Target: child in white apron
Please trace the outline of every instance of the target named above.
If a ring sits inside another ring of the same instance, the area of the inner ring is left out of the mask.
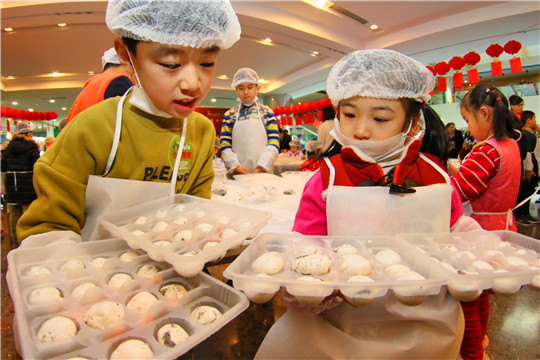
[[[434,85],[433,75],[420,63],[402,54],[388,50],[367,50],[350,53],[333,66],[327,81],[327,92],[337,109],[334,129],[330,132],[336,141],[322,156],[321,167],[306,184],[292,230],[311,235],[389,235],[418,232],[449,232],[450,226],[477,229],[477,223],[463,217],[458,195],[452,189],[444,164],[446,149],[443,125],[435,112],[425,104]],[[459,304],[443,287],[439,295],[432,296],[418,306],[402,305],[391,293],[370,305],[354,307],[335,296],[312,308],[302,307],[285,292],[284,299],[290,308],[270,330],[257,354],[258,359],[457,359],[463,333],[463,315]],[[420,120],[424,122],[424,142],[408,134],[418,126]]]

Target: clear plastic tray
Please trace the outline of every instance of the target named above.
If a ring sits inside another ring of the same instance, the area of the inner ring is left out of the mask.
[[[511,294],[519,291],[522,286],[531,283],[534,276],[540,275],[539,261],[540,241],[512,231],[475,231],[463,233],[431,234],[402,234],[401,237],[431,257],[430,261],[447,280],[448,289],[453,296],[462,301],[471,301],[478,297],[483,290],[490,289],[497,293]],[[487,268],[485,263],[489,264],[493,269]]]
[[[282,287],[295,296],[298,301],[307,305],[315,305],[338,289],[352,305],[362,305],[385,295],[391,289],[397,298],[405,304],[414,305],[422,302],[426,296],[438,294],[444,281],[439,272],[435,272],[427,257],[422,256],[421,252],[403,240],[395,237],[339,237],[307,236],[296,234],[274,234],[266,233],[258,236],[248,248],[242,252],[224,272],[224,276],[232,280],[235,288],[243,291],[252,302],[266,302]],[[321,280],[315,283],[297,280],[304,275],[293,270],[291,264],[307,250],[315,248],[332,260],[328,273],[312,276]],[[369,261],[371,269],[370,278],[375,281],[368,283],[346,281],[352,276],[341,268],[345,258],[334,250],[345,244],[352,245],[360,255]],[[400,263],[421,275],[425,279],[407,280],[397,280],[389,276],[381,262],[376,259],[376,254],[385,249],[393,249],[401,258]],[[276,252],[283,261],[283,270],[273,274],[266,273],[264,277],[252,270],[252,265],[257,258],[268,252]]]
[[[215,261],[225,256],[227,251],[241,245],[246,238],[254,237],[270,218],[271,214],[267,212],[182,194],[177,194],[104,215],[97,219],[99,223],[115,237],[124,238],[133,249],[143,249],[154,261],[164,261],[171,264],[180,275],[187,276],[193,276],[199,273],[207,262]],[[183,236],[185,240],[179,240]]]
[[[210,336],[247,308],[250,303],[242,293],[203,273],[190,278],[180,277],[169,264],[153,261],[141,251],[130,263],[119,259],[127,251],[133,252],[123,239],[110,239],[90,242],[58,245],[39,248],[17,249],[8,253],[9,273],[11,285],[11,295],[15,308],[15,319],[21,357],[28,359],[66,359],[77,356],[93,359],[108,359],[117,345],[128,339],[138,339],[144,341],[151,349],[156,359],[169,359],[178,357]],[[96,303],[111,300],[124,306],[125,315],[123,319],[103,329],[98,329],[88,326],[85,322],[84,316],[88,309]],[[74,337],[53,342],[42,342],[36,337],[42,323],[55,316],[64,316],[74,321],[78,330]],[[163,346],[157,339],[157,330],[166,323],[179,324],[189,335],[188,339],[172,347]],[[219,309],[223,315],[210,324],[202,325],[190,317],[191,310],[200,305],[209,305]],[[148,291],[158,299],[146,312],[136,313],[125,306],[137,292]],[[63,299],[41,304],[31,303],[29,297],[33,290],[53,286],[62,292]],[[161,287],[171,283],[181,283],[188,291],[179,299],[165,298],[160,291]],[[110,287],[107,282],[115,273],[125,273],[134,278],[118,288]],[[80,260],[85,268],[69,273],[59,270],[69,260]],[[138,276],[139,268],[148,264],[154,264],[159,270],[152,278]],[[89,289],[80,299],[71,293],[77,285],[91,281],[96,287]],[[26,274],[32,266],[42,266],[50,271],[50,275],[31,276]],[[91,261],[97,257],[107,257],[101,268],[94,266]]]

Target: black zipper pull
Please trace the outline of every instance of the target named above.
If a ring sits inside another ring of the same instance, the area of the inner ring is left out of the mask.
[[[405,185],[397,185],[399,184],[392,183],[390,186],[389,193],[395,195],[404,195],[413,194],[417,191],[413,188],[410,188]]]

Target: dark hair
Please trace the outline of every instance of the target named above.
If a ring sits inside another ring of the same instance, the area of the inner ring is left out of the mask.
[[[535,113],[531,111],[527,110],[525,110],[521,115],[521,119],[520,119],[522,127],[525,126],[526,122],[530,119],[532,119],[535,115]]]
[[[110,63],[106,63],[104,67],[103,66],[103,71],[104,71],[112,67],[114,67],[114,68],[122,66],[121,64]]]
[[[446,127],[446,129],[451,126],[454,125],[455,127],[455,123],[451,122],[447,123],[445,127]]]
[[[141,41],[127,37],[123,36],[122,39],[128,50],[135,56],[136,56],[136,52],[137,44]]]
[[[500,90],[493,86],[485,84],[480,84],[466,94],[461,103],[461,107],[470,112],[477,111],[483,106],[487,106],[493,108],[493,121],[492,123],[495,139],[502,139],[507,137],[511,138],[515,138],[520,135],[513,130],[521,128],[521,127],[517,119],[509,109],[507,100],[503,93]]]
[[[518,105],[522,103],[523,103],[523,99],[520,97],[516,95],[511,95],[508,99],[510,105]]]
[[[425,123],[425,133],[422,141],[422,145],[419,151],[426,153],[431,154],[439,158],[446,166],[446,162],[448,159],[448,152],[447,154],[448,142],[445,126],[436,112],[432,108],[425,104],[419,102],[414,99],[406,98],[402,98],[401,102],[405,109],[406,117],[407,120],[405,124],[406,125],[416,116],[422,111],[423,116]],[[332,156],[341,152],[342,147],[335,139],[326,151],[318,157],[320,158]]]
[[[323,122],[327,120],[332,120],[334,119],[336,114],[335,111],[334,107],[329,105],[329,106],[324,107],[322,111],[323,111],[322,118]]]

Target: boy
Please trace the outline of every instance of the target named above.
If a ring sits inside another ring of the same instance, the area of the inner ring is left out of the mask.
[[[252,68],[240,68],[233,77],[232,86],[236,91],[240,104],[228,110],[224,115],[220,139],[223,160],[229,175],[272,172],[273,165],[280,150],[279,132],[273,111],[267,106],[258,103],[257,93],[260,88],[258,75]]]
[[[178,0],[129,2],[124,0],[109,0],[105,22],[115,35],[114,46],[121,63],[137,82],[137,86],[122,97],[107,99],[80,113],[60,134],[54,147],[47,151],[35,167],[35,184],[38,197],[19,223],[18,232],[22,239],[35,234],[49,235],[46,239],[77,236],[84,229],[83,240],[95,238],[95,217],[107,209],[106,200],[114,196],[119,201],[111,206],[119,208],[172,193],[181,193],[210,198],[213,175],[212,163],[215,133],[213,125],[207,118],[193,111],[209,91],[219,50],[232,46],[240,37],[240,25],[229,1],[188,1]]]

